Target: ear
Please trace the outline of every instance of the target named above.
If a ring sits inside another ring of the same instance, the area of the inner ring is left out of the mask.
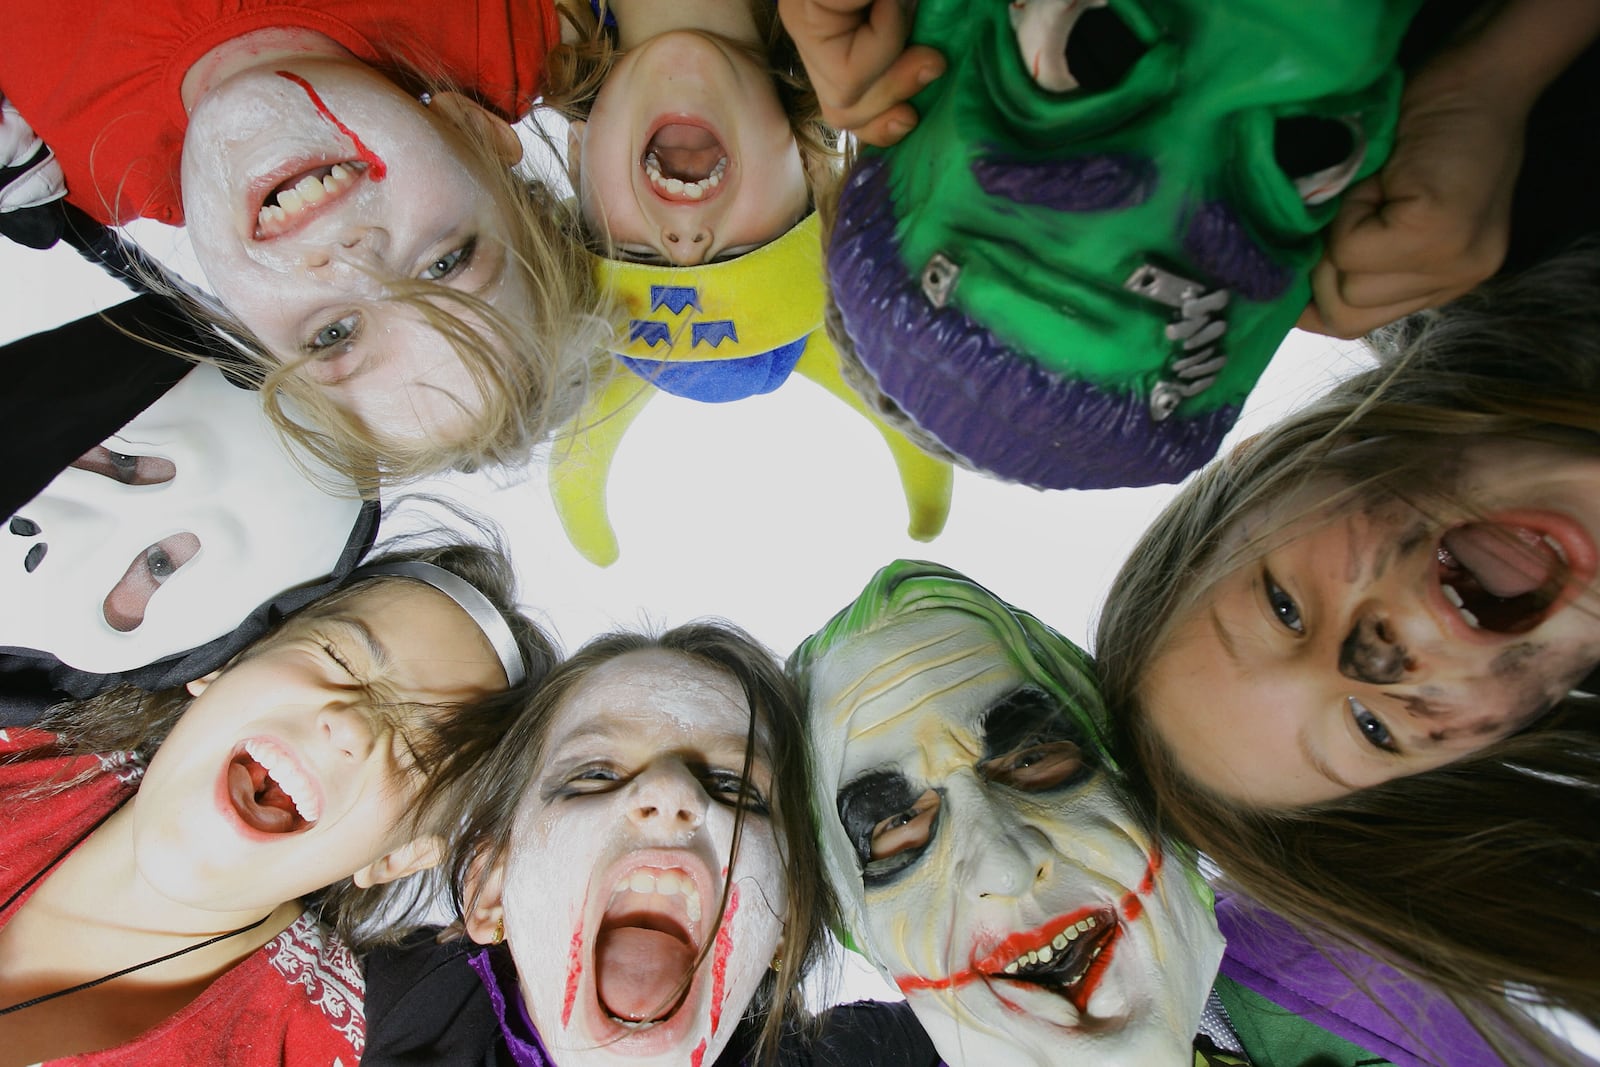
[[[433,96],[429,107],[457,126],[483,136],[495,147],[497,155],[508,166],[513,166],[522,159],[523,150],[522,143],[515,130],[508,122],[464,95],[454,92],[445,92]]]
[[[388,853],[354,873],[352,877],[357,886],[364,889],[398,880],[417,871],[428,869],[438,865],[443,859],[443,841],[438,835],[424,835],[413,840]]]
[[[217,669],[202,677],[189,681],[185,687],[192,697],[199,697],[221,674],[223,670]]]
[[[569,123],[568,134],[567,171],[568,177],[575,195],[580,188],[581,164],[583,138],[587,121],[575,120]]]
[[[480,944],[494,943],[496,929],[504,918],[503,895],[505,863],[503,858],[489,866],[486,852],[474,860],[469,868],[463,887],[467,903],[467,909],[464,921],[465,931],[473,941]]]

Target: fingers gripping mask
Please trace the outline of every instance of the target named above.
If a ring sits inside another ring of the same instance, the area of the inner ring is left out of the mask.
[[[829,253],[830,285],[857,361],[911,422],[976,469],[1041,488],[1103,488],[1177,481],[1213,455],[1269,359],[1309,299],[1308,273],[1321,252],[1317,233],[1336,213],[1338,192],[1378,168],[1392,140],[1400,78],[1392,60],[1416,2],[1254,0],[1218,5],[1182,0],[928,0],[918,6],[914,37],[947,55],[950,69],[914,99],[921,122],[897,147],[865,152],[844,187]]]
[[[820,815],[825,865],[853,943],[901,990],[945,1061],[953,1066],[1185,1063],[1223,950],[1208,892],[1183,855],[1153,839],[1118,792],[1118,771],[1104,748],[1105,715],[1086,654],[1030,616],[1014,610],[959,574],[931,564],[900,561],[880,571],[859,599],[799,648],[790,664],[807,692],[814,759],[813,801]]]
[[[234,629],[256,606],[282,591],[330,572],[340,558],[362,507],[352,485],[345,496],[330,495],[308,480],[280,446],[253,392],[235,388],[213,367],[198,367],[110,438],[65,470],[12,517],[0,543],[0,647],[46,651],[74,669],[102,674],[127,671],[204,644]]]

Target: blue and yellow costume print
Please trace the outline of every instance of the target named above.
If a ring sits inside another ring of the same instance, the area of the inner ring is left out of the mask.
[[[909,512],[908,535],[924,542],[940,534],[948,514],[953,475],[947,463],[927,456],[896,430],[883,423],[842,379],[837,354],[821,326],[825,301],[818,220],[813,213],[776,241],[734,260],[692,267],[663,267],[595,258],[598,283],[615,297],[627,317],[612,350],[618,370],[601,385],[551,449],[550,483],[556,509],[570,541],[588,560],[605,567],[619,558],[618,542],[607,512],[606,489],[613,458],[630,424],[657,390],[708,403],[727,402],[774,391],[795,372],[817,383],[871,422],[884,438],[898,469]]]

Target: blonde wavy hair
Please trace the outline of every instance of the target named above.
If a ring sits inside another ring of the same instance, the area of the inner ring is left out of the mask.
[[[1576,454],[1600,457],[1600,334],[1592,320],[1600,301],[1600,254],[1590,247],[1490,285],[1444,309],[1413,317],[1373,337],[1380,363],[1215,461],[1188,482],[1138,543],[1116,578],[1099,620],[1095,645],[1106,696],[1135,787],[1153,804],[1164,830],[1199,846],[1234,886],[1306,929],[1380,955],[1451,996],[1509,1063],[1527,1062],[1532,1048],[1544,1062],[1567,1062],[1569,1054],[1508,1000],[1508,986],[1522,986],[1528,999],[1600,1021],[1594,954],[1600,947],[1600,844],[1600,698],[1574,694],[1524,730],[1454,763],[1304,808],[1259,809],[1223,797],[1191,779],[1145,714],[1142,683],[1179,623],[1197,609],[1220,578],[1258,556],[1302,516],[1287,516],[1234,551],[1222,552],[1223,534],[1262,507],[1330,474],[1343,488],[1321,506],[1358,507],[1376,498],[1403,499],[1422,510],[1451,494],[1453,459],[1466,444],[1496,437],[1557,443]],[[1596,611],[1593,592],[1573,609]]]

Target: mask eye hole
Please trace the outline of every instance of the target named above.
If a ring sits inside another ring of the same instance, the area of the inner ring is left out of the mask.
[[[132,455],[113,451],[104,445],[98,445],[90,449],[70,465],[75,468],[91,472],[127,485],[148,485],[169,482],[175,475],[175,466],[170,460],[154,456]]]
[[[1366,144],[1361,126],[1354,117],[1332,118],[1310,115],[1279,118],[1274,130],[1274,154],[1278,166],[1292,181],[1304,204],[1314,206],[1331,200],[1348,187],[1364,160]]]
[[[1028,0],[1010,5],[1010,17],[1021,58],[1031,78],[1044,90],[1056,93],[1081,92],[1103,92],[1119,85],[1149,48],[1112,8],[1103,4],[1083,10],[1075,0]]]
[[[107,623],[118,632],[129,632],[138,628],[142,623],[150,601],[160,586],[194,557],[201,547],[198,536],[185,532],[170,536],[140,552],[131,563],[127,571],[106,597],[102,610]]]

